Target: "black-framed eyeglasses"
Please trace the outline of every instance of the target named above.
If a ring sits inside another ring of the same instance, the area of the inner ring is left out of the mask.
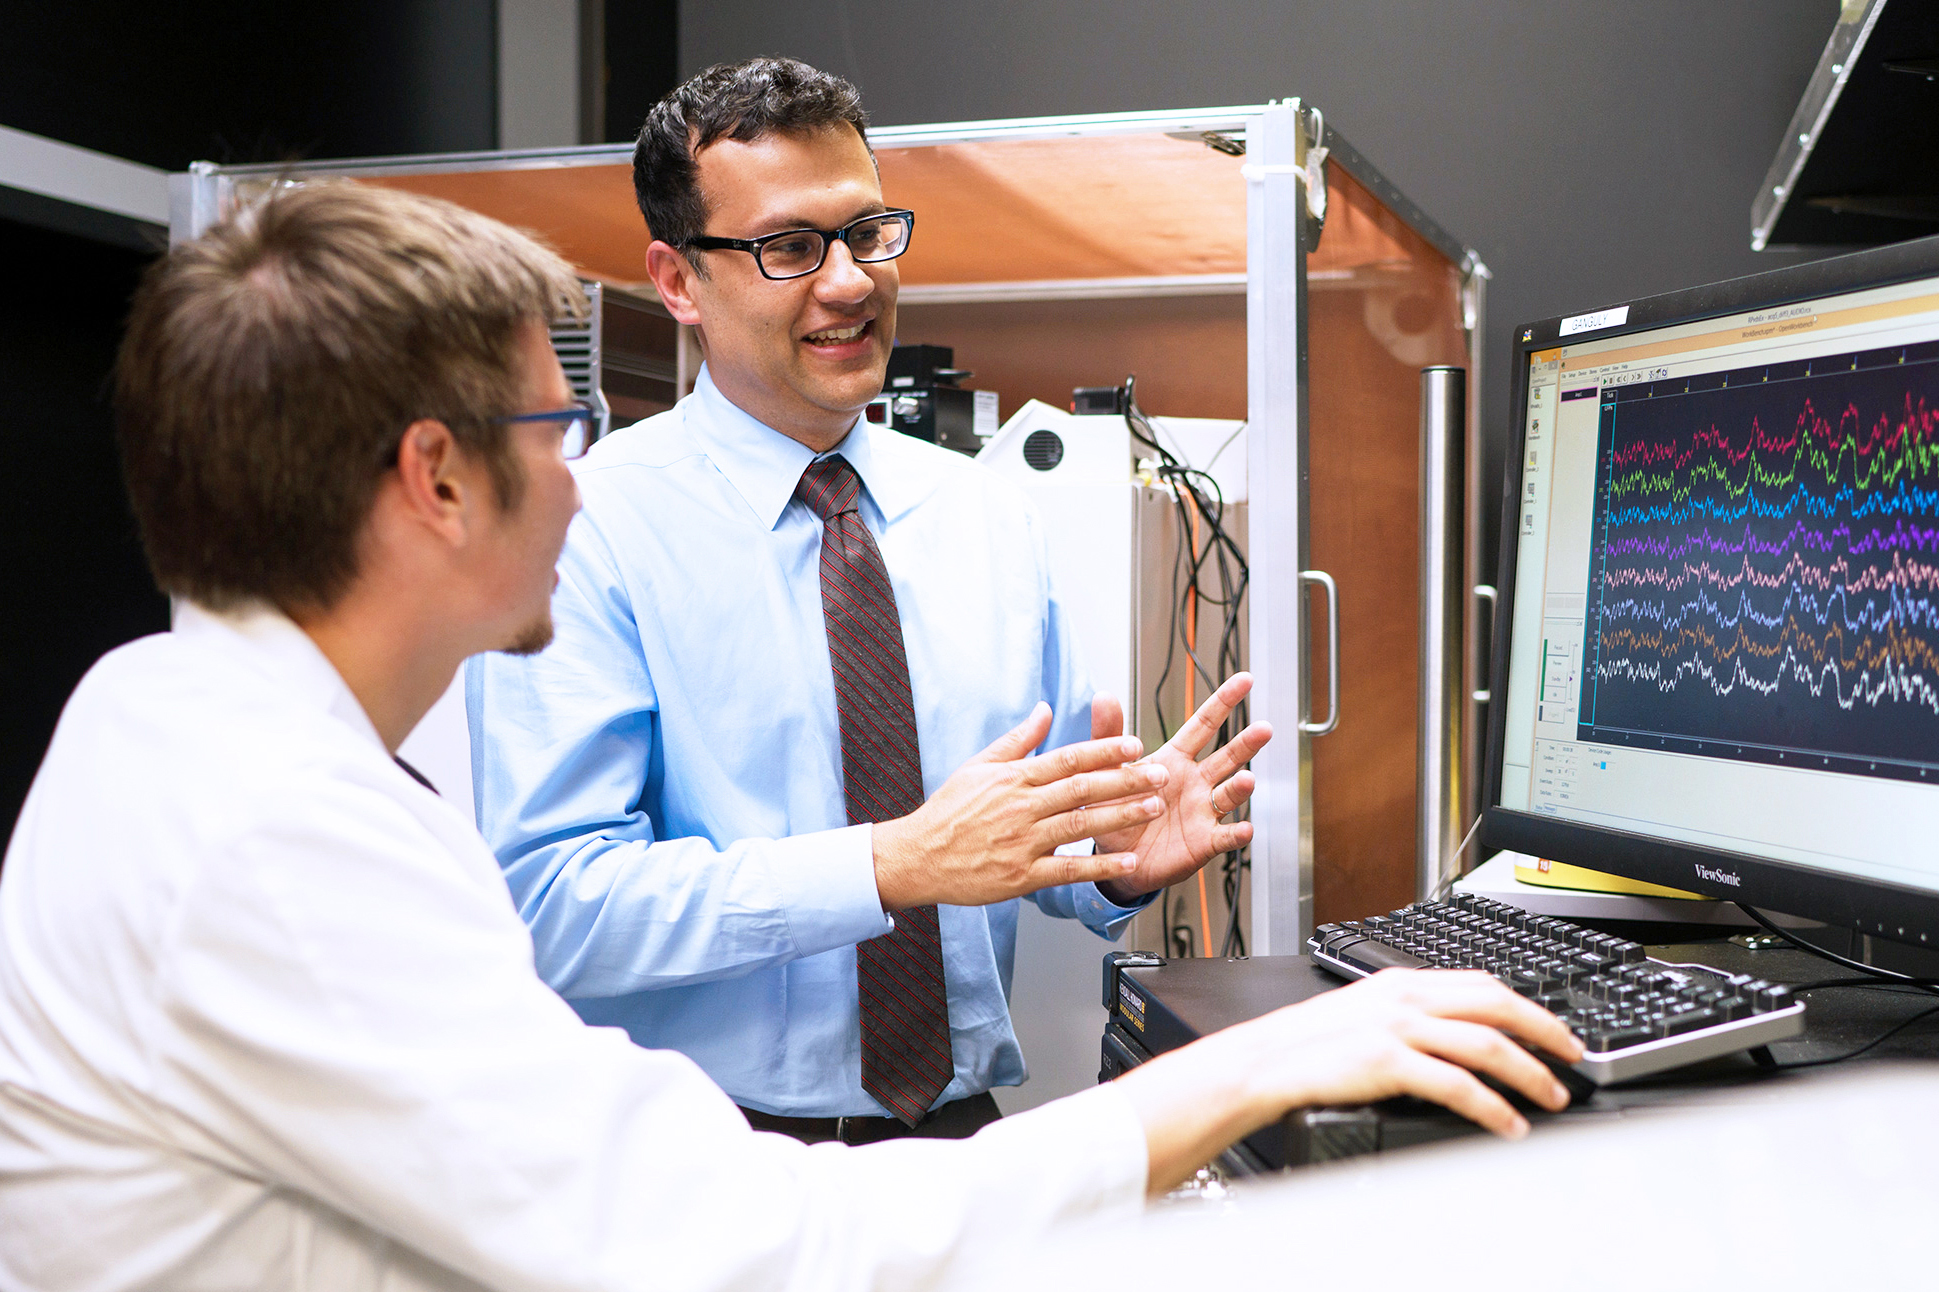
[[[762,275],[770,280],[787,280],[812,274],[821,268],[833,240],[845,242],[856,263],[878,263],[896,259],[906,252],[913,234],[913,211],[899,209],[863,216],[836,230],[796,229],[752,239],[734,239],[699,235],[686,241],[686,247],[703,250],[739,250],[752,254]]]
[[[549,422],[561,423],[562,429],[562,455],[569,460],[582,456],[592,445],[596,414],[591,407],[583,403],[577,403],[562,409],[508,416],[497,419],[502,424]]]

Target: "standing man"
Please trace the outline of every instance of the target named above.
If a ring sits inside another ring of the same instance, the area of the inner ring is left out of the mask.
[[[1246,763],[1271,735],[1256,725],[1201,763],[1195,761],[1250,684],[1231,679],[1144,769],[1151,797],[1108,809],[1136,819],[1116,828],[1091,807],[1046,817],[1038,788],[993,778],[1039,744],[1096,760],[1101,747],[1075,743],[1123,731],[1116,702],[1093,704],[1034,515],[1014,486],[960,457],[868,423],[859,413],[880,391],[896,330],[897,260],[913,237],[915,215],[885,206],[855,88],[793,60],[761,59],[702,72],[653,108],[635,150],[635,188],[653,239],[646,268],[674,318],[696,327],[706,364],[680,406],[597,444],[577,475],[585,505],[562,558],[558,645],[531,661],[482,656],[467,670],[478,816],[533,934],[541,973],[586,1018],[693,1056],[760,1125],[811,1139],[968,1134],[998,1115],[988,1090],[1026,1076],[1007,1007],[1020,895],[1110,937],[1159,889],[1250,838],[1249,824],[1220,824],[1253,790]],[[1084,838],[1096,840],[1097,857],[1045,855]]]

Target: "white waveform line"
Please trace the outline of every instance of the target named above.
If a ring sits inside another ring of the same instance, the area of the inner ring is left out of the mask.
[[[1739,685],[1766,697],[1776,695],[1787,676],[1804,685],[1813,699],[1824,700],[1827,688],[1840,708],[1852,712],[1860,702],[1873,709],[1885,702],[1913,705],[1939,715],[1939,691],[1924,673],[1903,665],[1883,669],[1883,678],[1874,678],[1871,668],[1862,668],[1852,680],[1849,695],[1842,672],[1833,660],[1815,668],[1788,644],[1772,678],[1760,678],[1747,671],[1740,656],[1732,660],[1729,679],[1720,682],[1717,670],[1698,654],[1679,660],[1667,673],[1658,661],[1639,661],[1629,656],[1611,656],[1595,669],[1598,681],[1655,685],[1660,694],[1674,694],[1685,680],[1703,681],[1719,698],[1733,694]]]

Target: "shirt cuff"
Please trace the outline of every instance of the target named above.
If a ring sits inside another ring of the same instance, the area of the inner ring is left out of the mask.
[[[780,909],[785,915],[800,956],[805,957],[852,945],[891,931],[894,925],[881,906],[874,865],[871,826],[865,824],[778,840],[771,873]]]
[[[1156,891],[1145,894],[1128,905],[1119,905],[1103,894],[1095,882],[1073,886],[1073,895],[1079,919],[1088,926],[1114,939],[1121,933],[1123,928],[1132,918],[1152,904],[1157,895]]]

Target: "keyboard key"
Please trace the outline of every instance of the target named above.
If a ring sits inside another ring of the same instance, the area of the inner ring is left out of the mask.
[[[1603,1052],[1621,1049],[1656,1038],[1651,1028],[1632,1024],[1612,1027],[1597,1031],[1584,1041],[1590,1051]]]
[[[1403,950],[1371,939],[1363,939],[1343,950],[1335,949],[1333,954],[1347,964],[1370,974],[1389,967],[1421,968],[1430,967],[1427,960]]]
[[[1665,1037],[1679,1035],[1717,1024],[1723,1020],[1715,1010],[1706,1007],[1669,1012],[1658,1024],[1658,1035]]]

